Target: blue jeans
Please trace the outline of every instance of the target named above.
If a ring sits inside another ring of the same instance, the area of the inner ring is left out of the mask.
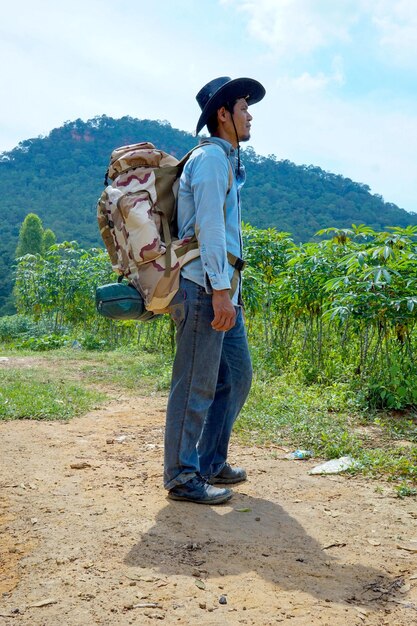
[[[172,375],[171,389],[167,409],[165,439],[164,474],[164,487],[169,489],[190,479],[198,473],[207,478],[218,474],[226,462],[229,441],[233,425],[249,393],[252,377],[252,369],[244,323],[242,309],[237,307],[236,325],[226,333],[213,330],[211,324],[214,316],[211,295],[206,293],[204,288],[182,277],[179,290],[172,302],[170,313],[177,327],[176,342],[177,346]]]

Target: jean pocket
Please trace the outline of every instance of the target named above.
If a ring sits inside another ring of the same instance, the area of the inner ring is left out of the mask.
[[[168,307],[169,315],[170,313],[171,318],[178,327],[184,320],[185,316],[185,303],[183,302],[179,302]]]

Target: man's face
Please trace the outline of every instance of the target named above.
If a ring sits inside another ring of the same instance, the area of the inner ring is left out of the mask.
[[[238,136],[239,141],[248,141],[250,138],[250,133],[251,123],[250,123],[253,118],[249,112],[247,103],[246,99],[242,98],[237,100],[234,106],[233,111],[233,118]]]

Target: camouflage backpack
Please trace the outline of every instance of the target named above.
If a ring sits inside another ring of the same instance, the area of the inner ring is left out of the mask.
[[[176,221],[176,201],[180,176],[184,166],[192,152],[207,141],[201,143],[189,152],[179,161],[174,157],[158,149],[151,143],[144,142],[120,147],[112,152],[105,180],[105,188],[97,204],[97,216],[100,232],[111,260],[113,270],[122,277],[126,277],[131,285],[137,289],[143,298],[146,309],[157,314],[165,312],[178,289],[181,268],[191,260],[199,256],[198,242],[195,236],[178,240]],[[232,183],[231,167],[229,173],[229,191]],[[236,257],[228,260],[233,264]]]
[[[196,237],[179,240],[176,231],[176,199],[180,175],[191,151],[180,161],[149,143],[144,142],[116,148],[112,153],[105,181],[105,188],[97,204],[97,218],[101,234],[115,272],[127,278],[143,297],[146,309],[158,313],[164,312],[178,289],[180,269],[186,263],[200,254]]]

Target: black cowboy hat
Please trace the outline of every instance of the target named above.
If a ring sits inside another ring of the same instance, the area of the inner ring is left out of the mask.
[[[197,94],[196,99],[202,111],[196,127],[196,133],[197,135],[207,122],[211,115],[216,112],[219,108],[227,104],[233,104],[238,98],[245,98],[249,106],[260,101],[265,95],[265,89],[258,81],[248,78],[242,78],[232,79],[229,77],[219,77],[206,84]]]

